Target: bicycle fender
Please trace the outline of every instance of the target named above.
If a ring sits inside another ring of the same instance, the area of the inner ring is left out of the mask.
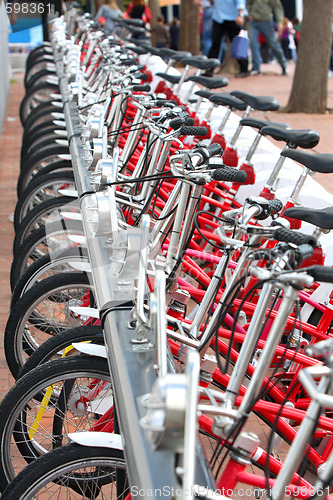
[[[91,432],[88,431],[84,432],[69,433],[68,438],[77,444],[84,446],[93,447],[101,447],[120,450],[124,450],[122,439],[120,434],[93,431]]]
[[[75,349],[84,354],[107,359],[106,347],[104,345],[100,345],[91,343],[81,342],[83,343],[79,342],[78,343],[74,343],[72,344]]]

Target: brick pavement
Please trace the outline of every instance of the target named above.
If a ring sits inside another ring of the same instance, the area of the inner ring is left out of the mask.
[[[17,201],[16,190],[16,184],[20,168],[20,150],[23,130],[20,121],[18,113],[18,107],[24,94],[23,87],[23,75],[17,75],[12,81],[10,85],[10,92],[7,110],[0,139],[0,215],[2,222],[0,229],[0,330],[1,334],[0,351],[0,398],[1,400],[12,384],[12,378],[7,370],[3,347],[3,332],[8,318],[11,292],[9,282],[10,267],[12,259],[12,245],[14,234],[13,225],[9,217],[13,212]]]
[[[22,130],[18,113],[19,104],[23,96],[23,75],[16,74],[10,88],[7,112],[0,138],[0,213],[3,220],[0,231],[0,331],[3,333],[9,312],[10,295],[9,274],[12,257],[13,226],[9,219],[9,215],[13,212],[16,202],[16,182],[19,171],[19,164]],[[279,71],[276,66],[263,65],[262,69],[263,73],[261,76],[240,79],[228,74],[229,84],[226,90],[242,90],[259,95],[273,95],[278,98],[282,106],[286,104],[292,82],[292,68],[289,69],[289,76],[283,77],[274,73]],[[315,151],[322,153],[332,153],[333,119],[333,114],[320,115],[290,114],[279,113],[278,118],[271,113],[265,113],[265,119],[287,122],[294,128],[312,128],[318,131],[322,137]],[[11,386],[13,381],[6,367],[2,340],[0,346],[0,401]],[[268,435],[267,428],[255,418],[250,423],[249,430],[260,435],[261,444],[264,448]],[[333,179],[328,181],[328,176],[315,176],[317,180],[333,193]],[[328,105],[333,108],[333,80],[329,80],[329,86]]]

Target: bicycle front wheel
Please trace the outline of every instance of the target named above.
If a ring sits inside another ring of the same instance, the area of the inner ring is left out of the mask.
[[[123,451],[111,449],[94,447],[95,448],[86,447],[75,444],[71,444],[60,449],[55,450],[39,459],[27,467],[12,483],[5,491],[2,496],[2,500],[21,500],[49,498],[63,498],[75,500],[86,498],[99,498],[100,500],[123,499],[129,494],[129,488]]]
[[[77,272],[54,275],[38,283],[28,291],[14,306],[9,317],[6,325],[4,339],[5,353],[8,366],[13,376],[17,376],[27,357],[39,347],[45,340],[61,331],[81,325],[87,322],[88,318],[72,313],[71,306],[94,306],[93,286],[90,284],[88,276],[84,273]]]
[[[1,447],[0,464],[0,484],[2,491],[27,464],[39,457],[48,453],[52,450],[68,444],[68,432],[85,431],[97,429],[113,432],[113,394],[107,360],[95,357],[78,355],[70,358],[65,358],[51,361],[31,371],[19,380],[7,394],[0,405],[0,443]],[[103,416],[103,425],[99,423]]]

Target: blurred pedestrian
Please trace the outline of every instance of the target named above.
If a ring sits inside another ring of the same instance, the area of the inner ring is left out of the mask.
[[[128,6],[124,16],[125,18],[136,19],[141,19],[144,23],[146,28],[148,23],[150,25],[152,14],[150,8],[145,4],[144,0],[133,0]],[[137,39],[146,40],[146,33],[134,32],[132,29],[132,35],[131,35],[133,39]]]
[[[145,4],[144,0],[132,0],[132,1],[128,6],[126,12],[128,17],[132,19],[142,19],[145,24],[151,22],[152,14],[150,8]]]
[[[170,35],[168,27],[164,24],[164,17],[162,16],[157,16],[156,20],[156,24],[151,27],[151,32],[154,33],[155,37],[155,44],[157,48],[169,47],[170,43]]]
[[[286,59],[289,60],[294,59],[293,55],[292,50],[296,50],[296,48],[294,40],[294,31],[295,31],[291,22],[287,17],[284,17],[283,22],[283,27],[281,35],[281,40],[280,42]]]
[[[115,21],[119,20],[123,18],[123,12],[119,8],[115,0],[105,0],[103,5],[101,6],[96,15],[96,19],[102,26],[107,34],[113,33],[116,25]]]
[[[214,0],[213,12],[212,45],[207,56],[210,58],[218,58],[223,37],[225,36],[229,39],[230,43],[239,33],[244,24],[245,6],[245,0]],[[213,69],[205,72],[205,76],[213,76]],[[241,73],[247,73],[247,67],[239,69]],[[247,60],[243,60],[246,61],[246,67],[247,65]]]
[[[296,47],[296,51],[300,37],[301,29],[301,24],[298,17],[296,16],[295,15],[291,21],[294,29],[294,38]]]
[[[264,36],[267,44],[272,50],[276,58],[282,69],[282,74],[287,75],[287,61],[284,55],[282,48],[275,35],[273,17],[274,15],[277,25],[277,35],[280,40],[282,32],[283,26],[284,10],[280,0],[247,0],[247,7],[249,19],[249,37],[252,56],[252,63],[253,67],[249,74],[256,75],[260,74],[261,57],[258,40],[260,32]]]
[[[169,28],[170,38],[170,49],[174,50],[178,50],[179,40],[180,26],[180,22],[178,18],[174,18],[171,23]]]
[[[212,43],[213,16],[213,10],[214,0],[202,0],[201,5],[202,10],[201,27],[201,48],[202,54],[208,56]]]

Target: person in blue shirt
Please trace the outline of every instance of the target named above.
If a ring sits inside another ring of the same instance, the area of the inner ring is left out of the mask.
[[[214,0],[213,13],[212,44],[208,54],[208,58],[218,58],[220,50],[221,42],[224,36],[228,38],[230,42],[238,35],[244,24],[244,19],[246,3],[245,0]],[[213,70],[205,72],[206,76],[213,76]],[[242,67],[240,72],[243,72]]]
[[[105,31],[108,35],[113,33],[116,25],[116,21],[123,19],[123,12],[119,8],[115,0],[105,0],[103,5],[101,6],[96,15],[96,19],[103,27]]]
[[[213,8],[214,0],[202,0],[201,3],[202,12],[201,27],[201,44],[202,54],[208,56],[212,43],[212,32],[213,18],[212,20],[213,12]]]

